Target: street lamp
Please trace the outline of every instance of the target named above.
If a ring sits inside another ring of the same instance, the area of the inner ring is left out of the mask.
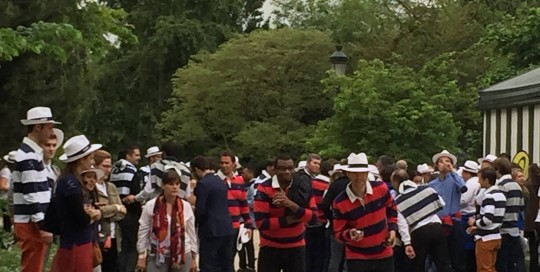
[[[330,57],[330,61],[332,65],[332,67],[336,72],[339,75],[344,75],[346,71],[346,69],[348,58],[344,52],[343,54],[342,47],[343,46],[336,46],[336,50]]]

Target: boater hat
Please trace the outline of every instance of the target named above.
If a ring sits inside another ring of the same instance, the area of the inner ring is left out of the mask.
[[[65,143],[63,147],[65,153],[60,156],[60,161],[67,163],[72,162],[84,157],[93,152],[101,148],[103,146],[100,144],[90,144],[89,140],[83,135],[79,135],[71,138]]]
[[[435,163],[436,164],[439,159],[439,158],[444,157],[448,157],[452,161],[452,165],[454,165],[457,163],[457,159],[456,156],[450,153],[446,150],[443,150],[442,152],[435,154],[432,158],[433,163]]]
[[[92,165],[92,168],[81,172],[81,176],[89,172],[94,172],[96,174],[96,178],[98,181],[102,179],[105,175],[104,171],[100,169],[96,168],[95,169]]]
[[[479,158],[478,161],[481,165],[484,161],[487,161],[491,163],[498,158],[496,157],[498,156],[496,156],[492,154],[487,154],[489,155],[485,155],[487,156],[483,158]]]
[[[243,224],[241,224],[239,230],[238,237],[237,235],[236,247],[239,252],[242,248],[243,244],[249,242],[250,238],[248,234],[248,229],[244,227],[246,226]]]
[[[147,149],[147,155],[146,153],[145,158],[147,158],[157,155],[161,155],[162,153],[157,146],[153,146]]]
[[[433,171],[433,169],[428,166],[428,165],[424,163],[425,164],[418,165],[417,168],[417,172],[421,174],[432,173]]]
[[[64,135],[63,131],[57,128],[53,128],[54,134],[56,135],[57,143],[57,147],[63,146],[62,145],[62,144],[64,140]]]
[[[461,169],[464,171],[471,173],[478,173],[479,169],[479,165],[475,162],[470,160],[467,160],[464,165]]]
[[[48,123],[56,124],[62,124],[59,122],[57,122],[53,120],[52,113],[51,109],[47,107],[35,107],[27,111],[27,119],[20,120],[23,125],[50,124]]]
[[[362,153],[356,154],[353,153],[349,155],[348,160],[347,159],[348,164],[343,170],[350,172],[370,172],[370,169],[369,169],[367,157],[365,153]]]
[[[3,160],[9,163],[15,163],[16,161],[16,157],[17,151],[10,151],[7,155],[3,156]]]

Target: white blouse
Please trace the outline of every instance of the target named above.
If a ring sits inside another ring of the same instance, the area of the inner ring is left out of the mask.
[[[139,223],[140,224],[138,233],[137,250],[140,254],[144,252],[148,252],[150,250],[151,242],[152,221],[155,204],[157,198],[154,198],[146,203],[143,208]],[[185,252],[186,254],[191,252],[198,253],[198,244],[197,235],[195,229],[195,217],[191,205],[186,201],[182,199],[183,206],[185,233]],[[170,237],[169,233],[167,237]]]

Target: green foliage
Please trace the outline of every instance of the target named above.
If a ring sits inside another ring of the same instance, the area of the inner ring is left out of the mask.
[[[174,89],[173,96],[170,100],[171,109],[165,112],[159,127],[165,140],[174,140],[185,148],[187,156],[206,153],[215,154],[231,147],[241,156],[259,162],[271,156],[275,156],[278,151],[298,155],[305,150],[303,143],[312,130],[311,126],[332,114],[332,105],[331,98],[334,92],[323,93],[323,86],[320,82],[329,66],[328,57],[331,53],[332,43],[327,33],[312,30],[306,31],[287,29],[267,31],[256,31],[247,36],[240,36],[221,46],[215,54],[201,52],[189,65],[177,71],[173,79]]]
[[[260,26],[262,19],[259,9],[262,5],[262,0],[193,1],[189,0],[153,0],[149,1],[105,1],[109,7],[123,7],[128,13],[126,23],[132,26],[139,43],[132,46],[124,46],[108,55],[106,61],[108,66],[103,68],[101,77],[97,83],[97,95],[85,112],[81,128],[92,137],[99,138],[110,150],[116,151],[128,144],[157,145],[160,138],[155,127],[159,120],[161,113],[167,109],[166,101],[172,93],[171,77],[177,69],[186,65],[191,56],[202,50],[213,52],[223,43],[238,33],[251,31]]]
[[[340,90],[334,100],[335,115],[321,123],[309,144],[311,150],[321,150],[321,155],[342,158],[352,151],[357,152],[361,151],[374,156],[385,154],[391,155],[397,158],[406,158],[415,161],[427,161],[430,155],[443,148],[454,150],[457,146],[457,137],[460,129],[453,119],[452,114],[446,111],[437,101],[440,97],[428,97],[430,90],[422,83],[422,75],[408,68],[397,65],[385,65],[380,59],[371,61],[360,61],[358,70],[351,77],[340,77],[329,80],[327,89],[333,90],[338,83]],[[456,89],[449,82],[445,87],[449,89]]]

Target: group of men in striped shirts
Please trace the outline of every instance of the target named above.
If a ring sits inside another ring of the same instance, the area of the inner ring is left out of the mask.
[[[201,271],[233,271],[238,238],[243,235],[250,237],[256,227],[260,234],[260,251],[258,257],[258,270],[262,272],[348,271],[424,271],[433,262],[438,271],[472,271],[472,265],[481,271],[523,271],[523,254],[517,220],[524,204],[521,188],[510,176],[512,167],[508,159],[502,158],[491,160],[481,169],[467,169],[478,174],[478,184],[483,190],[473,190],[473,205],[478,207],[464,217],[461,213],[463,202],[461,196],[472,189],[455,170],[457,158],[446,150],[433,155],[433,162],[439,173],[432,179],[420,174],[420,182],[403,169],[396,169],[383,160],[378,161],[377,167],[370,166],[365,153],[352,154],[344,161],[330,163],[311,153],[301,169],[296,169],[294,160],[287,156],[278,156],[256,180],[244,180],[237,171],[238,158],[228,151],[221,154],[218,169],[199,169],[212,172],[227,188],[225,217],[229,217],[231,232],[222,232],[232,238],[227,243],[230,255],[208,257],[214,245],[210,236],[201,240]],[[42,230],[43,217],[50,199],[55,170],[43,153],[48,141],[54,139],[61,143],[64,133],[53,128],[55,122],[49,108],[37,107],[28,111],[27,119],[20,121],[28,127],[28,133],[17,152],[15,169],[12,176],[15,231],[23,252],[22,271],[41,271],[43,266],[32,264],[31,259],[44,254],[52,235]],[[115,184],[128,212],[120,224],[122,231],[122,251],[118,258],[120,271],[134,271],[136,262],[137,227],[142,203],[160,194],[161,180],[166,167],[175,167],[181,174],[181,196],[196,207],[196,198],[194,178],[188,165],[180,162],[173,147],[164,145],[161,151],[156,147],[148,148],[146,156],[150,164],[138,170],[140,151],[136,146],[128,147],[120,154],[109,179]],[[465,243],[468,235],[474,237],[476,254],[473,263],[466,262]],[[255,190],[252,208],[248,205],[247,187]],[[254,271],[256,266],[252,263],[240,268],[243,271]],[[207,241],[204,249],[202,241]]]

